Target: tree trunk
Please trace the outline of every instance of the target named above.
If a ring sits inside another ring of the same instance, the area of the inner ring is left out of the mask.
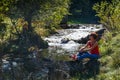
[[[28,31],[32,32],[33,31],[31,23],[32,19],[31,17],[25,17],[25,21],[29,22],[28,23]]]

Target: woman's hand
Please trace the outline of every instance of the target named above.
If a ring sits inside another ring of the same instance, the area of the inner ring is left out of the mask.
[[[85,51],[90,51],[92,49],[90,48],[86,48],[82,51],[87,52]]]
[[[79,51],[79,52],[83,52],[84,51],[84,47],[82,47]]]

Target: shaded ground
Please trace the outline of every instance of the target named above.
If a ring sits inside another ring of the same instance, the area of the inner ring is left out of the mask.
[[[34,54],[33,54],[26,56],[26,58],[12,58],[12,56],[9,57],[11,58],[3,58],[1,70],[1,76],[2,74],[1,78],[4,78],[0,80],[70,80],[71,78],[72,77],[78,74],[82,75],[81,76],[80,78],[88,77],[87,78],[95,76],[99,73],[99,70],[100,62],[96,60],[79,61],[57,61],[46,58],[41,58],[40,56],[42,55],[36,54],[36,58]],[[7,62],[8,61],[10,62]]]

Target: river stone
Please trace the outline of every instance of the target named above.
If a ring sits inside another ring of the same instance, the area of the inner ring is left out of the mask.
[[[82,38],[78,40],[73,40],[76,42],[82,44],[80,43],[85,44],[86,44],[89,39],[89,35],[84,38]],[[98,42],[100,40],[103,34],[106,29],[101,29],[95,32],[98,34]]]

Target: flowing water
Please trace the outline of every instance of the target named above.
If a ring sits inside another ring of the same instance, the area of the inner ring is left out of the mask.
[[[7,60],[3,58],[1,62],[2,62],[1,65],[2,66],[1,69],[2,72],[0,72],[0,80],[69,80],[68,78],[69,76],[69,69],[70,69],[67,64],[63,62],[65,61],[69,61],[70,60],[69,55],[72,54],[77,53],[79,47],[83,45],[82,43],[80,44],[75,42],[75,40],[80,40],[80,39],[85,37],[91,33],[92,32],[97,31],[103,28],[102,25],[88,24],[84,25],[79,25],[79,26],[75,28],[71,28],[67,29],[58,30],[57,33],[43,39],[48,42],[49,46],[49,48],[47,49],[36,51],[35,51],[31,54],[27,56],[25,56],[25,59],[22,59],[18,57],[16,59],[8,60]],[[1,75],[4,76],[3,79],[1,77]],[[67,77],[67,79],[63,78],[66,77]],[[1,74],[2,73],[4,74]]]

